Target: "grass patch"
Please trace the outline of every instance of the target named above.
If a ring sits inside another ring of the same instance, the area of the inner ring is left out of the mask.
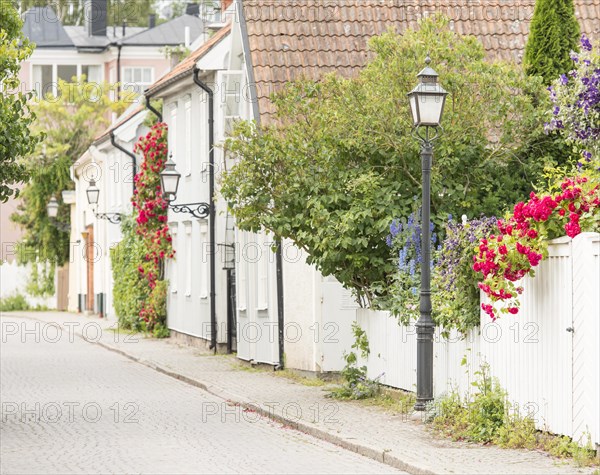
[[[415,394],[398,390],[385,390],[381,390],[375,397],[360,400],[360,404],[367,406],[374,406],[379,407],[389,412],[396,414],[407,414],[412,413],[416,399]]]
[[[45,305],[38,304],[33,306],[28,302],[25,296],[19,293],[16,293],[0,299],[0,311],[4,312],[19,311],[47,311],[51,309]]]
[[[252,373],[265,372],[265,370],[255,366],[253,366],[249,364],[243,364],[238,362],[235,366],[234,364],[235,369],[241,371],[248,372]]]
[[[280,371],[274,371],[273,374],[274,376],[284,378],[306,386],[313,387],[320,387],[325,386],[330,384],[330,382],[322,380],[317,377],[312,378],[301,375],[295,372],[288,369],[285,369]]]
[[[143,335],[143,333],[136,329],[133,329],[125,328],[119,325],[120,326],[115,327],[111,327],[107,328],[107,330],[116,334],[123,335],[134,335],[138,334]]]
[[[531,416],[521,414],[518,408],[508,402],[506,393],[500,386],[497,380],[493,380],[489,375],[489,367],[485,364],[477,374],[479,379],[474,384],[476,391],[472,396],[461,397],[455,390],[428,408],[428,420],[437,432],[452,439],[485,444],[494,444],[504,448],[517,449],[542,450],[556,457],[570,459],[580,466],[594,466],[599,463],[589,435],[587,443],[575,441],[568,437],[554,435],[537,430]]]

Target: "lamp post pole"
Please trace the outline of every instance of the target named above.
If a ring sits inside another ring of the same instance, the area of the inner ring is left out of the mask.
[[[424,140],[421,144],[422,174],[422,192],[421,247],[422,253],[421,268],[420,317],[416,323],[417,343],[417,398],[414,410],[421,411],[425,410],[427,403],[433,399],[433,343],[434,323],[432,318],[430,259],[431,251],[430,224],[430,189],[433,148],[430,141]]]
[[[416,324],[417,342],[417,398],[414,408],[417,412],[425,410],[427,403],[433,400],[433,337],[435,325],[432,319],[431,284],[431,230],[430,225],[431,181],[431,173],[433,154],[433,141],[438,137],[441,130],[440,124],[447,93],[438,82],[438,75],[429,65],[431,61],[428,55],[425,61],[426,67],[418,74],[419,84],[408,94],[414,126],[414,136],[419,140],[421,147],[422,173],[421,264],[420,316]]]

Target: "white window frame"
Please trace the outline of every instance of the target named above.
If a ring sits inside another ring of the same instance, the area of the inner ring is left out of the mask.
[[[262,244],[260,248],[261,255],[257,264],[257,287],[256,291],[257,301],[257,310],[261,311],[268,310],[269,306],[268,300],[269,298],[269,267],[271,254],[267,234],[262,234],[260,240]]]
[[[239,289],[237,292],[237,306],[239,312],[247,312],[248,282],[247,274],[248,270],[248,264],[247,260],[243,254],[247,244],[247,233],[242,231],[239,235],[241,243],[241,258],[239,261],[239,271],[235,271],[238,276],[238,283]]]
[[[172,259],[170,261],[170,272],[169,285],[171,289],[171,294],[177,294],[178,290],[178,266],[176,260]],[[178,222],[172,222],[168,224],[170,233],[172,237],[173,244],[173,248],[177,251],[178,237]]]
[[[37,90],[33,81],[35,67],[48,66],[52,68],[51,78],[52,88],[52,92],[55,96],[58,92],[57,88],[58,82],[58,66],[76,66],[76,77],[80,78],[82,74],[82,66],[95,66],[99,67],[100,74],[99,77],[99,82],[103,82],[105,78],[104,64],[84,63],[86,64],[68,62],[53,63],[45,62],[34,62],[30,63],[30,75],[29,75],[32,87],[31,90]],[[110,70],[113,71],[114,67]]]
[[[192,146],[193,142],[192,123],[192,104],[191,95],[187,95],[184,100],[184,122],[185,144],[185,176],[190,176],[192,169]]]
[[[170,120],[168,126],[168,143],[169,155],[172,159],[176,164],[178,160],[177,147],[177,123],[178,103],[174,102],[169,105],[169,114]]]
[[[209,298],[209,266],[210,244],[208,240],[208,224],[205,219],[199,223],[201,256],[200,257],[200,286],[199,284],[200,291],[199,298],[205,300]]]
[[[193,262],[192,255],[192,221],[184,221],[185,235],[185,266],[186,270],[185,275],[185,297],[191,297],[192,295],[191,286],[192,288],[192,266]]]
[[[146,66],[123,66],[121,69],[121,82],[124,84],[136,84],[146,86],[148,86],[155,82],[154,75],[154,68]],[[138,70],[142,70],[141,75],[142,79],[139,83],[134,80],[127,82],[125,80],[126,70],[132,70],[131,77],[134,78],[135,74],[133,71]],[[143,81],[143,70],[150,70],[150,82]]]
[[[224,71],[219,73],[218,83],[219,83],[221,91],[218,99],[220,103],[220,112],[222,119],[221,123],[222,130],[218,131],[222,139],[226,137],[227,127],[226,125],[228,120],[235,120],[241,118],[244,112],[242,105],[243,96],[242,91],[244,88],[244,72],[241,70],[231,70],[229,71]],[[237,114],[230,115],[226,115],[227,99],[231,97],[236,97],[237,99],[238,107]],[[231,78],[237,78],[238,80],[237,85],[240,86],[230,90],[229,87],[229,82]]]

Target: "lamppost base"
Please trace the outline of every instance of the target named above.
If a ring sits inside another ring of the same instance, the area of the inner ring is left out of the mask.
[[[425,411],[427,408],[427,404],[432,401],[434,400],[432,399],[421,399],[417,398],[417,400],[414,406],[414,410],[417,411]]]

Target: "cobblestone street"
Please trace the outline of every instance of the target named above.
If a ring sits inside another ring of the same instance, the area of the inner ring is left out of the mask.
[[[49,328],[44,335],[32,334],[16,337],[3,334],[0,354],[1,376],[2,423],[0,437],[1,474],[32,473],[401,473],[390,467],[286,427],[187,384],[166,376],[75,336],[71,341],[64,337],[52,344],[54,337]],[[3,317],[2,328],[12,319]]]

